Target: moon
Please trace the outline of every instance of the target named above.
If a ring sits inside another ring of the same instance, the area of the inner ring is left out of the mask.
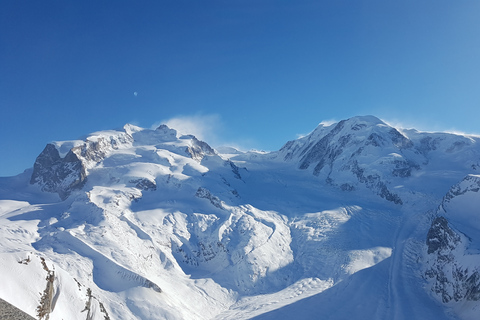
[[[138,95],[138,92],[134,91],[136,92],[133,93],[135,97]]]

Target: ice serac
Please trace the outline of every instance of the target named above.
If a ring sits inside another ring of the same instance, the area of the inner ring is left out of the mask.
[[[451,306],[468,319],[473,314],[479,303],[472,303],[480,300],[480,255],[478,250],[480,242],[480,226],[478,222],[480,217],[480,175],[468,175],[459,183],[453,186],[446,195],[438,209],[427,235],[426,244],[425,275],[431,292],[441,301]]]

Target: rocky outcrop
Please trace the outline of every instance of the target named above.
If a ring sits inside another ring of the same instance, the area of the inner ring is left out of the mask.
[[[31,179],[29,183],[39,185],[42,191],[56,193],[64,201],[75,190],[81,189],[87,181],[88,169],[93,167],[101,161],[113,150],[117,149],[124,144],[131,144],[133,139],[130,135],[124,132],[118,132],[110,136],[90,137],[82,142],[80,140],[78,145],[71,148],[65,156],[61,158],[58,147],[51,143],[47,145],[40,155],[36,158]]]
[[[443,217],[436,217],[432,223],[431,227],[428,232],[426,241],[428,258],[424,274],[430,285],[431,290],[444,303],[464,301],[480,301],[480,266],[473,267],[465,266],[461,263],[466,255],[464,248],[465,244],[460,235],[448,226],[448,221]]]
[[[47,282],[46,287],[40,299],[40,304],[36,307],[37,317],[41,320],[43,319],[48,320],[50,314],[53,310],[55,305],[54,298],[54,288],[53,284],[55,280],[55,271],[48,268],[44,258],[41,258],[42,265],[44,269],[47,273],[46,280]]]
[[[459,183],[453,186],[445,196],[437,211],[437,216],[433,221],[426,238],[426,257],[424,274],[429,284],[430,290],[444,303],[462,303],[466,301],[480,301],[480,256],[477,251],[469,249],[471,242],[478,242],[478,233],[479,227],[478,218],[480,198],[480,177],[476,175],[468,175]],[[452,225],[461,228],[457,231]]]
[[[128,134],[124,132],[117,132],[109,136],[93,136],[88,138],[79,146],[72,148],[71,151],[77,155],[83,162],[86,167],[90,168],[94,166],[99,162],[103,160],[111,151],[119,149],[123,145],[129,145],[133,142],[133,138]]]
[[[436,253],[443,258],[440,258],[445,261],[450,260],[448,255],[457,246],[460,241],[460,237],[453,230],[449,228],[447,220],[443,217],[438,217],[434,219],[428,232],[426,242],[428,250],[427,253],[429,254]]]
[[[40,186],[42,191],[57,193],[62,200],[66,199],[71,193],[74,190],[82,188],[86,180],[86,171],[84,165],[77,155],[71,149],[64,158],[61,158],[57,149],[53,144],[48,144],[37,158],[35,162],[30,182],[32,184],[36,184]]]
[[[129,182],[134,184],[136,188],[140,189],[141,190],[148,191],[146,190],[154,191],[158,188],[157,187],[155,182],[148,179],[142,178],[138,178],[140,179],[134,179],[129,181]]]
[[[314,174],[318,175],[321,170],[327,165],[331,166],[338,156],[342,153],[342,149],[349,140],[350,136],[346,135],[341,137],[339,143],[333,143],[335,136],[344,128],[345,120],[339,122],[330,132],[309,148],[308,147],[301,153],[305,152],[305,155],[302,156],[301,161],[299,167],[301,169],[306,169],[312,164],[317,163],[314,169]]]
[[[199,187],[195,195],[196,197],[205,199],[209,200],[212,205],[220,209],[224,209],[222,202],[217,196],[212,195],[210,191],[208,189],[201,187]]]
[[[234,164],[231,160],[226,160],[224,164],[226,166],[230,166],[231,169],[233,174],[236,179],[242,180],[239,167]],[[243,169],[245,169],[244,167]]]
[[[363,183],[370,189],[374,191],[381,197],[396,204],[404,204],[400,197],[396,194],[390,191],[379,175],[374,173],[372,174],[366,174],[364,169],[360,168],[357,162],[355,160],[351,167],[352,172],[354,173],[357,178],[359,182]]]
[[[195,160],[200,161],[207,155],[216,155],[216,153],[214,149],[209,146],[206,142],[199,140],[195,137],[191,135],[191,144],[190,146],[186,148],[186,153],[190,155],[191,158]]]
[[[35,320],[35,318],[34,318],[29,315],[11,304],[0,298],[0,319],[9,320],[16,320],[20,319],[25,320]]]

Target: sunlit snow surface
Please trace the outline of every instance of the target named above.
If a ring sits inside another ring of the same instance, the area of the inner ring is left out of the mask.
[[[29,184],[31,169],[16,177],[0,178],[0,296],[34,317],[47,283],[48,272],[54,271],[50,319],[233,319],[313,319],[454,319],[453,312],[443,306],[428,293],[421,271],[423,245],[430,221],[429,210],[435,210],[451,186],[470,172],[464,168],[480,150],[469,138],[440,134],[427,164],[407,178],[387,177],[387,166],[408,156],[421,160],[424,155],[399,151],[390,146],[379,154],[363,154],[359,160],[389,182],[388,187],[398,191],[403,200],[402,206],[386,201],[360,183],[353,191],[343,191],[321,179],[323,170],[318,176],[297,167],[301,157],[284,161],[282,151],[275,153],[242,152],[224,148],[229,154],[193,154],[186,151],[195,141],[170,129],[148,131],[128,124],[123,130],[98,132],[85,139],[101,144],[106,154],[99,160],[85,160],[88,176],[86,184],[61,202],[55,194],[41,192],[38,186]],[[312,134],[295,142],[299,151],[307,145],[306,139],[319,139],[334,126],[321,125]],[[380,134],[386,125],[371,118],[359,118],[357,125],[373,125],[371,132]],[[83,141],[55,142],[61,156]],[[351,181],[348,172],[338,171],[333,177],[339,181]],[[413,138],[421,133],[404,130],[403,135]],[[466,147],[466,156],[454,149]]]

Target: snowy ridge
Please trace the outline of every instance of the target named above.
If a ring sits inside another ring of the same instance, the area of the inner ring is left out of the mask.
[[[402,130],[391,127],[376,117],[370,116],[364,116],[341,121],[329,126],[320,125],[310,134],[300,139],[289,142],[282,147],[278,153],[278,157],[290,162],[298,163],[298,167],[303,170],[309,170],[314,174],[328,183],[346,192],[365,187],[387,200],[397,204],[402,204],[404,200],[403,192],[404,184],[409,183],[408,187],[409,191],[421,184],[418,181],[437,177],[430,177],[424,173],[435,175],[439,172],[450,172],[454,174],[453,170],[459,170],[451,184],[459,180],[463,173],[467,170],[477,170],[480,156],[477,137],[468,137],[439,133],[435,134],[423,133],[412,130]],[[460,160],[467,160],[463,165]],[[427,180],[426,185],[431,184]]]
[[[478,212],[480,146],[476,137],[396,129],[371,115],[347,119],[331,125],[320,124],[310,135],[288,143],[278,152],[241,152],[228,147],[215,151],[207,143],[163,125],[152,131],[127,124],[121,129],[94,133],[81,140],[50,143],[38,157],[32,169],[16,177],[0,178],[0,255],[0,282],[7,284],[0,289],[0,297],[33,316],[54,319],[211,319],[287,318],[293,316],[305,319],[320,315],[334,319],[343,319],[348,314],[357,314],[356,319],[420,319],[431,315],[438,319],[449,319],[456,316],[471,319],[480,306],[476,295]],[[453,263],[463,276],[438,283]],[[462,289],[448,301],[435,298],[457,287]],[[434,218],[428,212],[439,208]],[[355,311],[361,304],[362,312]]]
[[[427,236],[427,251],[425,257],[425,276],[428,281],[428,286],[435,297],[444,303],[451,305],[459,314],[468,318],[473,318],[478,315],[480,296],[480,226],[478,222],[480,215],[480,175],[468,175],[460,182],[452,187],[446,195],[438,209]]]

